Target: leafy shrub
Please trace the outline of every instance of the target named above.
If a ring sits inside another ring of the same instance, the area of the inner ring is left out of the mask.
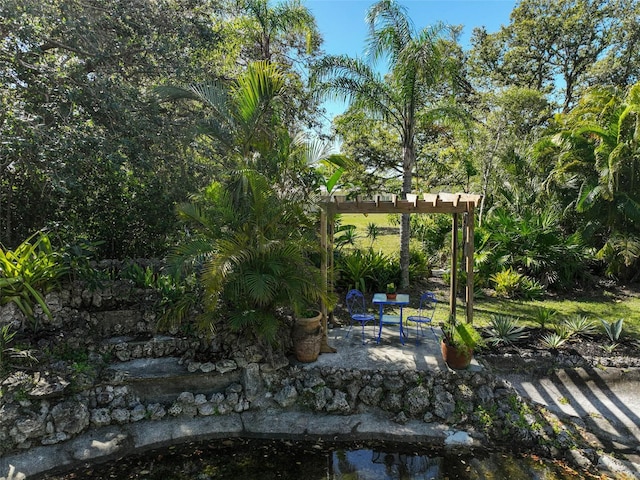
[[[450,242],[446,242],[447,237],[451,231],[451,216],[444,214],[410,215],[410,225],[412,236],[418,239],[421,244],[421,250],[425,252],[427,256],[434,256],[444,249],[448,248]]]
[[[392,257],[370,249],[359,249],[348,252],[344,252],[336,258],[336,269],[339,274],[338,285],[344,289],[356,288],[364,292],[376,290],[377,291],[385,291],[387,283],[394,283],[398,284],[400,281],[400,268],[399,261]]]
[[[30,237],[12,251],[0,247],[0,305],[5,305],[12,302],[16,304],[19,308],[32,323],[32,328],[37,329],[38,326],[34,314],[34,308],[36,304],[40,306],[45,314],[50,318],[51,314],[44,300],[44,295],[57,285],[60,279],[67,273],[67,269],[62,260],[61,252],[54,251],[47,233],[40,232]]]
[[[409,277],[411,282],[427,279],[431,274],[431,264],[425,251],[411,247],[410,252]],[[399,261],[398,266],[399,268]]]
[[[496,295],[508,298],[516,298],[528,300],[532,300],[540,298],[544,295],[544,288],[538,282],[519,273],[509,268],[491,276],[491,281],[493,282]]]
[[[514,344],[527,338],[529,334],[525,330],[524,326],[517,326],[518,318],[506,315],[492,315],[488,329],[488,335],[487,342],[495,346],[506,344]]]
[[[494,284],[496,295],[508,298],[516,298],[520,292],[523,276],[519,273],[510,268],[509,268],[491,276],[491,280]]]
[[[534,300],[542,298],[544,296],[545,290],[543,286],[536,280],[525,276],[522,280],[520,287],[519,298],[526,300]]]

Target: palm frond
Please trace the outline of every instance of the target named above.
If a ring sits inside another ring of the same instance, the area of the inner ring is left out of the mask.
[[[392,64],[397,63],[400,56],[406,45],[412,41],[414,28],[406,8],[393,0],[381,0],[371,6],[366,15],[365,20],[369,27],[369,34],[366,42],[367,46],[367,55],[372,63],[384,58],[389,58]]]

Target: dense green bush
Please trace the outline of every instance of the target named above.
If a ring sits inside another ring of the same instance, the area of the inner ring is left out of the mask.
[[[179,205],[179,215],[191,233],[189,240],[179,245],[170,260],[182,272],[197,272],[204,289],[205,313],[200,317],[202,327],[210,328],[220,321],[228,322],[233,329],[249,331],[270,342],[276,341],[282,319],[278,314],[279,309],[286,308],[298,313],[329,299],[324,295],[324,283],[319,269],[312,260],[311,253],[319,249],[315,223],[306,213],[301,202],[280,197],[264,176],[254,171],[244,170],[224,183],[214,183],[196,202]]]
[[[347,290],[351,288],[356,288],[364,292],[385,291],[387,283],[400,284],[400,267],[398,259],[373,250],[373,248],[344,251],[337,255],[335,267],[337,272],[336,287],[342,290]]]
[[[497,296],[508,298],[531,300],[541,298],[544,294],[544,288],[537,281],[519,273],[509,268],[493,274],[490,279]]]
[[[520,290],[527,296],[534,298],[538,295],[541,286],[554,289],[565,289],[589,277],[589,267],[593,256],[577,234],[566,235],[562,229],[559,216],[552,211],[538,212],[533,208],[517,213],[499,207],[490,213],[482,226],[476,229],[475,243],[477,247],[475,267],[481,285],[488,285],[492,281],[509,296],[511,290]],[[516,278],[518,274],[526,280]],[[499,282],[494,280],[497,274]]]

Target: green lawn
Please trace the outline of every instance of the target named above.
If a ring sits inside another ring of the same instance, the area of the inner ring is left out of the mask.
[[[478,325],[487,325],[492,314],[508,314],[522,319],[527,325],[535,326],[535,312],[539,307],[556,310],[560,318],[578,315],[586,316],[598,322],[600,318],[610,322],[624,318],[623,332],[631,333],[640,337],[640,296],[630,296],[622,298],[616,298],[606,294],[601,296],[575,297],[569,299],[549,298],[537,301],[520,301],[492,298],[479,298],[474,301],[474,323]],[[464,316],[463,308],[459,305],[459,315]]]
[[[400,246],[399,225],[392,225],[390,214],[342,214],[340,220],[342,225],[354,225],[356,228],[357,239],[356,243],[357,247],[363,248],[373,247],[375,251],[381,251],[387,255],[399,255]],[[373,223],[380,229],[380,233],[375,242],[371,243],[371,239],[367,237],[368,225]]]

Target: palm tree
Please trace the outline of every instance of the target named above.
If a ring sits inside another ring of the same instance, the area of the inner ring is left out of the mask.
[[[306,214],[300,202],[279,196],[265,176],[255,171],[247,170],[238,172],[226,182],[212,184],[207,191],[193,202],[178,206],[179,217],[194,231],[192,237],[177,248],[171,262],[185,272],[195,270],[201,273],[200,277],[205,290],[206,311],[202,326],[214,326],[224,313],[230,327],[234,330],[250,332],[271,343],[277,341],[282,318],[277,313],[278,308],[292,308],[297,314],[325,299],[321,270],[312,263],[310,254],[319,249],[312,222]]]
[[[274,55],[274,42],[278,39],[286,38],[293,39],[304,39],[304,48],[306,52],[311,52],[319,42],[319,35],[314,18],[310,11],[297,0],[288,1],[276,4],[273,8],[269,6],[269,0],[246,0],[244,7],[249,15],[248,19],[257,24],[257,28],[249,33],[249,40],[253,42],[257,59],[272,62]],[[278,54],[280,62],[275,62],[280,64],[287,52],[279,50]]]
[[[191,84],[186,87],[170,86],[157,87],[156,92],[161,98],[170,101],[194,100],[206,107],[206,117],[198,126],[198,132],[216,141],[218,153],[234,160],[235,166],[248,164],[257,146],[269,146],[276,135],[277,123],[275,119],[279,100],[284,88],[284,76],[278,67],[266,61],[251,63],[239,78],[234,81],[217,80],[204,84]]]
[[[433,101],[433,93],[450,73],[455,79],[456,63],[448,54],[442,34],[444,27],[439,25],[416,32],[404,8],[392,0],[382,0],[372,5],[365,18],[369,26],[368,48],[371,65],[386,58],[390,71],[385,77],[376,72],[372,66],[360,60],[343,56],[326,56],[313,67],[311,84],[320,95],[332,95],[349,101],[352,108],[360,109],[388,124],[397,133],[402,151],[402,196],[411,192],[413,171],[416,163],[416,132],[422,109]],[[409,215],[404,213],[401,222],[401,251],[402,287],[409,285],[409,242],[410,238]]]
[[[563,129],[552,139],[555,149],[551,150],[558,160],[556,168],[552,171],[548,183],[571,188],[576,192],[573,203],[577,212],[587,216],[586,229],[600,249],[599,256],[606,260],[610,268],[614,266],[616,271],[610,273],[622,273],[622,265],[631,273],[633,264],[637,262],[640,249],[640,167],[640,82],[631,87],[623,99],[613,90],[597,88],[585,94],[576,108],[560,118]],[[549,147],[549,140],[545,140],[545,146]]]

